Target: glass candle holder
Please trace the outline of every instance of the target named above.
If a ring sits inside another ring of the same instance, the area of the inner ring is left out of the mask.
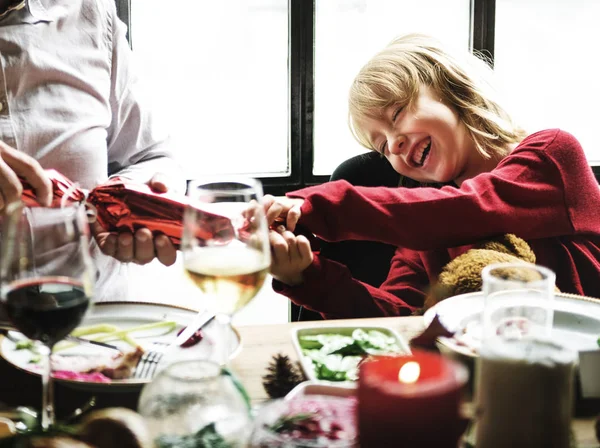
[[[173,363],[160,372],[153,381],[144,387],[139,400],[138,411],[144,418],[157,446],[172,444],[168,446],[193,446],[203,440],[221,441],[232,447],[244,447],[251,428],[249,406],[241,392],[228,374],[224,373],[219,365],[210,361],[190,360]]]
[[[561,447],[568,448],[570,441],[570,425],[573,406],[574,370],[577,354],[569,350],[552,340],[553,304],[555,285],[555,273],[543,267],[529,264],[493,264],[482,271],[484,299],[483,324],[483,339],[479,358],[476,364],[476,394],[477,416],[476,443],[478,448],[514,447],[541,448]]]

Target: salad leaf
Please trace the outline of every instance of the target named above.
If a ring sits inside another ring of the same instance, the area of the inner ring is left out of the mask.
[[[365,353],[372,354],[381,354],[398,353],[401,351],[395,338],[388,335],[380,331],[374,330],[366,332],[361,329],[357,329],[352,333],[352,337],[356,342],[356,343],[362,347]]]
[[[300,337],[300,344],[303,349],[323,349],[328,352],[331,352],[347,345],[352,344],[353,340],[352,336],[345,336],[338,334],[319,334],[315,335],[309,335]]]
[[[221,435],[216,431],[215,424],[211,423],[204,427],[194,434],[186,435],[165,435],[158,437],[155,441],[155,446],[158,448],[232,448],[232,445],[225,441]]]
[[[345,356],[337,354],[329,354],[316,350],[305,351],[305,355],[310,358],[314,367],[317,378],[332,381],[352,381],[357,379],[358,365],[363,358],[360,356]]]
[[[311,360],[317,379],[333,381],[355,381],[358,377],[359,362],[366,356],[380,354],[400,353],[401,349],[395,338],[383,332],[375,330],[366,331],[359,328],[353,331],[351,336],[332,333],[302,336],[298,339],[304,355]]]
[[[284,415],[278,418],[269,428],[272,432],[280,433],[286,430],[294,429],[297,424],[302,423],[307,421],[311,421],[318,416],[317,412],[308,412],[304,413],[300,413],[289,415]]]

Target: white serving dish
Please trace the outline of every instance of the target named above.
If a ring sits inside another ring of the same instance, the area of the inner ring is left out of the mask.
[[[356,388],[351,383],[335,384],[328,382],[308,380],[310,381],[305,381],[299,384],[286,395],[284,399],[288,400],[309,395],[341,397],[344,398],[355,396]]]
[[[407,354],[411,353],[410,347],[404,338],[400,336],[397,332],[389,328],[380,326],[367,326],[358,325],[354,326],[317,326],[293,328],[291,331],[293,345],[297,353],[303,372],[308,380],[318,382],[321,384],[338,385],[349,387],[356,387],[355,381],[345,381],[341,382],[320,380],[316,377],[313,365],[311,359],[303,354],[302,348],[300,345],[300,338],[304,336],[323,334],[338,334],[346,336],[351,336],[352,332],[357,329],[361,329],[365,331],[379,331],[395,339],[396,343],[400,348],[402,353]]]

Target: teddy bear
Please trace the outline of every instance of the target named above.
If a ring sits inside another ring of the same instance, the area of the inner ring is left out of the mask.
[[[432,285],[425,299],[424,306],[421,312],[430,308],[439,302],[449,297],[460,294],[478,291],[482,290],[482,279],[481,274],[484,267],[496,263],[530,263],[535,264],[537,258],[527,242],[513,234],[505,234],[482,242],[450,262],[445,266],[440,274],[436,283]],[[513,274],[507,271],[507,277]]]

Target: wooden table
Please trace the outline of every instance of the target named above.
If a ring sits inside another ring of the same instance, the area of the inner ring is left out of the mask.
[[[384,326],[394,329],[408,341],[424,329],[423,317],[395,317],[390,318],[359,319],[310,322],[298,322],[283,324],[259,326],[244,326],[238,328],[242,340],[243,348],[241,352],[233,361],[231,365],[245,386],[253,402],[258,403],[268,398],[262,384],[262,376],[266,374],[266,369],[273,356],[278,352],[289,356],[290,360],[297,362],[298,358],[292,344],[291,329],[317,325],[322,326],[358,325],[373,326]],[[596,439],[594,429],[595,417],[579,417],[574,420],[574,429],[579,448],[596,448],[600,447]]]
[[[262,379],[273,356],[278,353],[286,354],[293,362],[298,359],[292,344],[291,329],[312,326],[335,326],[346,325],[385,326],[393,329],[409,340],[424,328],[423,317],[395,317],[391,318],[359,319],[328,321],[286,323],[286,324],[242,326],[238,327],[242,342],[242,349],[238,356],[232,361],[231,366],[247,389],[252,401],[256,404],[268,399],[262,384]],[[18,370],[0,358],[0,401],[12,405],[27,405],[38,407],[41,395],[40,378]],[[73,389],[56,383],[56,402],[58,415],[67,415],[91,397],[91,393]],[[599,448],[594,432],[594,417],[579,417],[574,420],[574,427],[579,448]],[[98,407],[123,406],[136,409],[139,392],[119,393],[95,393]]]

